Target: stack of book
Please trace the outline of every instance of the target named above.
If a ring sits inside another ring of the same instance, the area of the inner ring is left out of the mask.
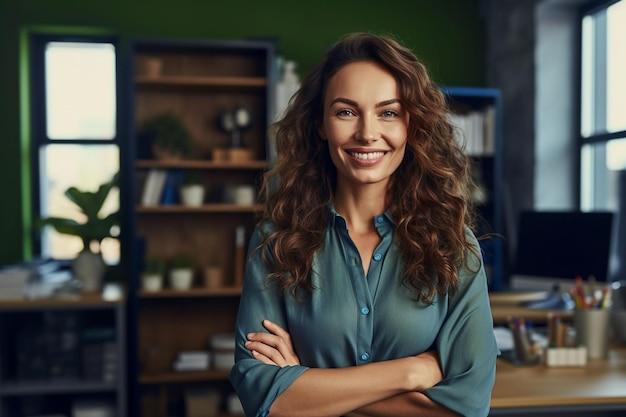
[[[181,351],[178,355],[173,367],[175,371],[196,371],[205,370],[209,369],[211,356],[209,351]]]
[[[0,300],[19,299],[23,299],[24,290],[31,275],[30,271],[17,268],[9,268],[0,270]]]
[[[213,367],[217,370],[230,370],[234,364],[235,342],[235,334],[215,334],[210,337],[209,344],[213,357]]]

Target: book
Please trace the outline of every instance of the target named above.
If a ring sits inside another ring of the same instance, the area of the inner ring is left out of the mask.
[[[165,182],[167,173],[165,170],[157,169],[150,169],[145,181],[142,193],[141,204],[145,206],[155,206],[159,205]]]
[[[24,296],[25,289],[32,275],[31,271],[24,269],[14,268],[0,270],[0,299],[22,299]]]
[[[183,351],[178,354],[178,360],[181,361],[203,361],[208,359],[209,357],[209,352],[207,351]]]
[[[208,370],[210,365],[211,353],[208,351],[181,351],[178,355],[176,360],[173,365],[174,370],[177,371]]]
[[[183,176],[183,172],[179,170],[170,170],[166,173],[162,192],[159,201],[160,205],[180,204],[179,189],[182,183]]]

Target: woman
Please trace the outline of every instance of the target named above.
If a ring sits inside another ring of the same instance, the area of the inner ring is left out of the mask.
[[[263,217],[252,236],[236,331],[236,362],[230,376],[248,416],[387,416],[487,415],[495,373],[496,350],[484,270],[477,241],[472,232],[471,185],[468,160],[454,140],[452,127],[447,123],[445,99],[414,54],[390,38],[368,34],[352,34],[339,41],[304,81],[276,131],[278,155],[275,166],[265,175],[262,193],[265,205]]]

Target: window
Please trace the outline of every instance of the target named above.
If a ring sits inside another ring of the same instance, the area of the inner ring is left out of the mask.
[[[118,82],[116,46],[113,40],[100,38],[72,38],[44,35],[32,35],[31,40],[31,98],[34,181],[33,194],[34,213],[36,217],[63,217],[83,221],[80,211],[63,193],[72,186],[84,191],[96,191],[100,185],[110,180],[120,169],[120,158],[117,86]],[[46,258],[63,259],[73,259],[83,246],[81,239],[75,236],[61,234],[50,228],[34,229],[35,252]],[[104,239],[100,248],[107,264],[118,264],[120,257],[119,239]],[[119,210],[119,189],[115,188],[109,195],[100,214],[105,215]]]
[[[581,208],[586,211],[597,210],[617,211],[619,194],[619,171],[626,170],[626,86],[626,25],[626,0],[617,1],[603,1],[599,5],[582,13],[581,38],[581,120],[580,126],[581,142]]]

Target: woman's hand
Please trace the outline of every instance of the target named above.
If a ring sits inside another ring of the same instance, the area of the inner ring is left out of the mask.
[[[272,364],[280,367],[300,365],[299,359],[293,348],[290,334],[277,324],[265,319],[262,324],[269,333],[262,332],[250,333],[247,336],[246,348],[251,351],[253,357],[267,364]]]

